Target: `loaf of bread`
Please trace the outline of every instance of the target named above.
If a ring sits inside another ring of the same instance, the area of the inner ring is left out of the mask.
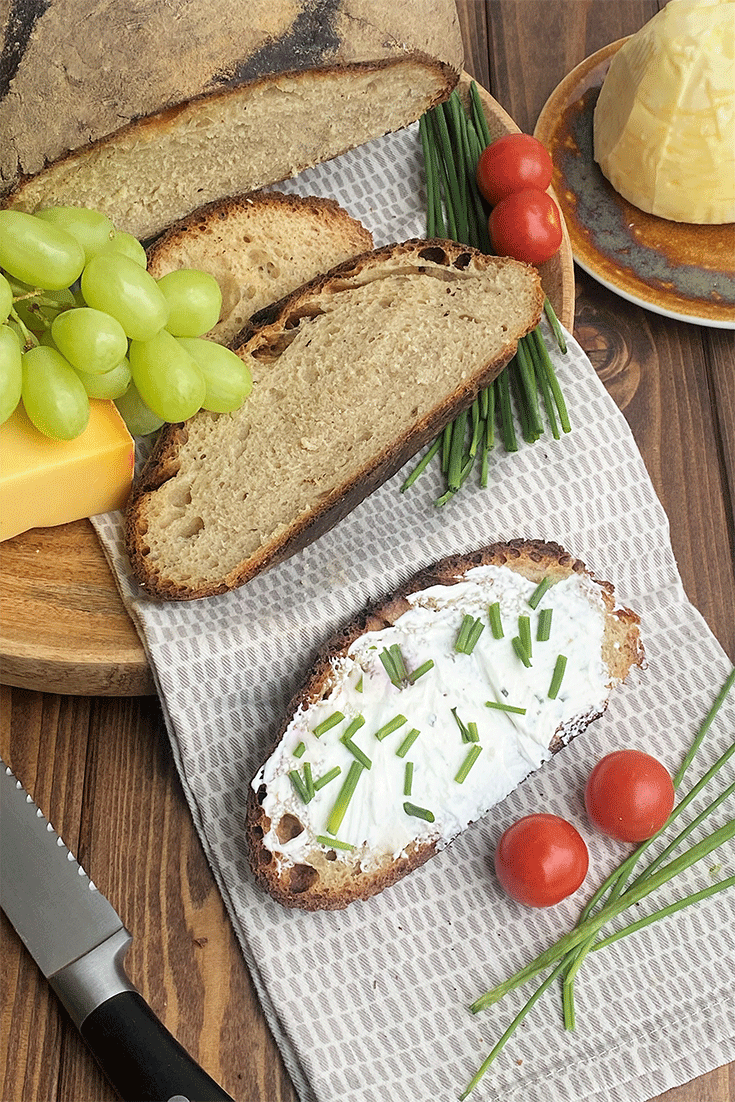
[[[426,444],[489,384],[513,355],[519,339],[539,323],[544,297],[536,270],[512,259],[488,256],[454,242],[416,240],[375,250],[335,268],[255,316],[233,346],[253,374],[253,393],[238,411],[228,415],[201,412],[186,424],[165,426],[133,490],[126,517],[126,544],[135,577],[151,596],[181,600],[214,595],[236,587],[296,552],[328,530]]]
[[[27,16],[7,19],[3,49],[4,94],[0,86],[0,192],[9,204],[30,211],[53,204],[86,205],[106,212],[119,228],[145,240],[210,201],[272,184],[377,136],[404,127],[451,93],[462,66],[462,46],[454,0],[416,0],[400,6],[384,0],[132,0],[124,4],[100,5],[88,0],[52,0],[28,8]]]
[[[253,779],[248,798],[246,832],[253,873],[264,889],[283,905],[307,909],[337,909],[380,892],[434,855],[510,793],[519,783],[604,712],[611,690],[644,660],[637,614],[615,605],[613,585],[598,579],[557,544],[526,539],[486,547],[466,557],[451,557],[420,573],[381,605],[369,609],[331,639],[289,707],[276,744]],[[516,650],[524,616],[530,621],[530,653],[527,666]],[[567,660],[557,693],[551,687],[560,654]],[[548,633],[538,628],[548,618]]]
[[[207,337],[227,346],[254,313],[284,296],[325,270],[372,248],[372,235],[333,200],[312,197],[304,198],[273,192],[258,192],[251,195],[229,198],[207,205],[165,232],[148,250],[148,270],[156,279],[175,269],[192,268],[207,272],[216,278],[222,292],[223,303],[219,321]]]

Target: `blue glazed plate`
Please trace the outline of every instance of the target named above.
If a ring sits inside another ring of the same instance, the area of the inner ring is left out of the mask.
[[[541,112],[534,134],[548,148],[554,165],[553,185],[567,224],[573,256],[578,265],[604,286],[626,299],[664,316],[708,326],[735,329],[735,225],[705,226],[673,222],[645,213],[626,201],[613,189],[594,161],[592,131],[594,106],[612,57],[626,39],[608,45],[581,63],[555,89]]]

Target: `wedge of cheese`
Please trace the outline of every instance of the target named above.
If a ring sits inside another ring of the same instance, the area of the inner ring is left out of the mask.
[[[596,106],[594,116],[594,157],[606,177],[620,195],[642,210],[672,221],[701,224],[721,224],[735,221],[735,0],[672,0],[622,46],[613,58]]]
[[[89,424],[80,436],[70,441],[57,441],[44,436],[32,425],[21,404],[0,429],[0,539],[5,540],[31,528],[52,526],[124,507],[132,481],[134,461],[134,443],[113,403],[109,401],[91,400]]]

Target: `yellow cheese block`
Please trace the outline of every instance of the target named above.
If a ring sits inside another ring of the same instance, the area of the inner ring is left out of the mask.
[[[700,224],[721,224],[735,221],[735,0],[672,0],[622,46],[614,56],[600,93],[594,115],[594,156],[605,176],[620,195],[642,210],[672,221]]]
[[[52,526],[124,507],[132,481],[134,462],[134,442],[113,403],[105,400],[91,400],[89,424],[80,436],[70,441],[57,441],[44,436],[30,422],[21,403],[0,429],[0,539],[5,540],[31,528]]]

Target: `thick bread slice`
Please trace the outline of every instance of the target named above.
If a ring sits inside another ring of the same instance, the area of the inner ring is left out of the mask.
[[[372,248],[372,235],[333,200],[313,197],[304,198],[273,192],[259,192],[251,195],[234,197],[207,205],[169,229],[148,251],[148,270],[156,279],[173,270],[191,268],[205,271],[216,278],[222,291],[223,303],[219,322],[206,336],[223,344],[229,344],[253,314],[289,293],[325,270]]]
[[[644,661],[637,614],[615,606],[613,585],[597,579],[557,544],[521,539],[486,547],[468,556],[448,558],[418,574],[382,604],[369,609],[329,641],[289,707],[275,746],[254,777],[248,799],[246,831],[252,869],[262,887],[283,905],[308,909],[337,909],[380,892],[437,853],[606,710],[610,690]],[[409,673],[429,659],[436,663],[412,683],[392,683],[382,663],[382,651],[397,642]],[[349,769],[359,774],[345,817],[331,835],[327,823]],[[519,614],[529,615],[532,629],[532,665],[526,669],[512,647]],[[315,782],[337,767],[342,771],[305,803],[288,774],[295,770],[303,782],[308,764]],[[465,613],[483,622],[483,632],[470,654],[453,649]],[[546,700],[553,668],[561,648],[569,660],[556,701]],[[404,808],[406,763],[411,763],[410,801],[434,814],[433,823]],[[542,608],[552,608],[550,639],[540,643],[535,636]],[[498,600],[505,637],[496,639],[489,623],[488,606]],[[396,714],[406,722],[387,736],[375,737],[386,718]],[[544,578],[552,583],[535,610],[527,601]],[[525,715],[486,707],[487,700],[528,708]],[[477,723],[477,742],[464,742],[460,724]],[[455,779],[467,754],[477,755],[464,781]],[[366,721],[360,726],[353,723],[352,750],[342,739],[356,714]],[[352,767],[354,746],[369,759],[369,768]],[[410,749],[401,752],[408,729],[419,729]],[[320,734],[335,713],[345,718]]]
[[[462,66],[462,43],[454,0],[416,0],[402,6],[383,0],[137,0],[124,4],[100,4],[92,0],[50,0],[7,22],[3,54],[7,91],[0,90],[0,194],[11,192],[8,203],[30,211],[53,204],[87,205],[107,213],[118,227],[144,240],[208,202],[277,182],[375,137],[404,127],[450,95]]]
[[[193,599],[233,589],[307,545],[329,529],[410,458],[497,376],[514,352],[519,338],[537,325],[544,298],[536,271],[511,259],[487,256],[451,241],[413,241],[376,250],[332,270],[256,316],[236,343],[255,380],[252,394],[235,414],[199,414],[188,423],[165,428],[131,495],[126,521],[127,548],[136,578],[153,595],[170,599]]]

